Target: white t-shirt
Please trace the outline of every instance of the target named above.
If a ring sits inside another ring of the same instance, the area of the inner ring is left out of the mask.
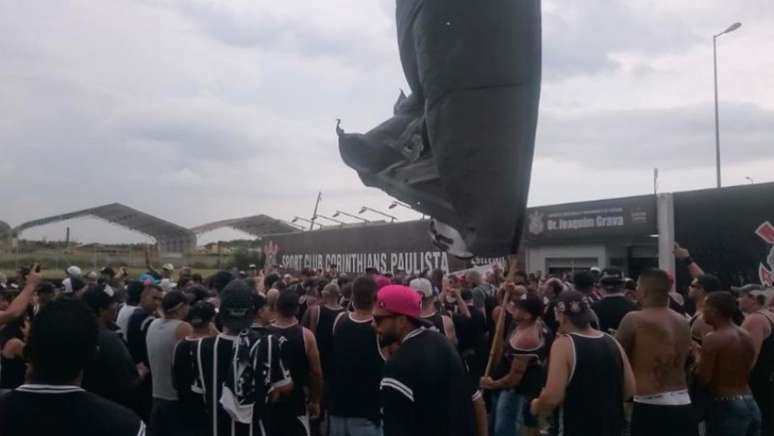
[[[123,305],[117,314],[116,324],[119,328],[120,333],[125,341],[127,338],[127,333],[129,320],[131,316],[138,307],[127,304]]]

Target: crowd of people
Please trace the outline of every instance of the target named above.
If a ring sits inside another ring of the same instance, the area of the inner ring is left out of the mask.
[[[340,274],[332,264],[328,270],[283,271],[280,267],[218,272],[206,278],[169,264],[132,279],[122,267],[86,274],[73,265],[60,284],[44,281],[38,267],[22,268],[14,279],[0,281],[0,436],[45,435],[377,436],[446,435],[473,436],[570,435],[585,436],[668,436],[672,435],[747,436],[774,434],[774,315],[765,291],[755,286],[727,290],[712,274],[706,274],[684,248],[676,248],[677,264],[694,278],[688,290],[675,290],[672,274],[658,269],[643,271],[634,282],[616,268],[595,268],[558,277],[510,270],[506,275],[496,264],[490,271],[471,270],[460,276],[437,270],[415,275],[368,270],[358,275]]]

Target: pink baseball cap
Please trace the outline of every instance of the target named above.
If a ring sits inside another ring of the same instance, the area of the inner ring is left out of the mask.
[[[377,298],[376,311],[391,314],[402,315],[416,319],[420,319],[421,315],[421,297],[419,293],[408,287],[401,285],[389,285],[382,288],[378,291]]]

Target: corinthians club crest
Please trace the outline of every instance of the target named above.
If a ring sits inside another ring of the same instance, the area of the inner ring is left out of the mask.
[[[529,215],[529,232],[535,235],[539,235],[543,233],[545,229],[544,214],[538,211],[535,211]]]
[[[758,227],[755,233],[766,242],[772,246],[766,260],[766,265],[762,262],[759,266],[759,275],[760,283],[766,287],[770,287],[774,286],[774,225],[767,221]]]

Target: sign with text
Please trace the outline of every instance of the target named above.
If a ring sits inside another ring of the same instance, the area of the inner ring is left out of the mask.
[[[540,207],[528,209],[528,223],[525,233],[525,239],[530,242],[548,242],[575,239],[613,237],[622,236],[645,236],[657,233],[656,196],[633,197]]]
[[[428,234],[429,221],[411,221],[397,223],[355,224],[299,233],[272,236],[263,238],[277,245],[276,262],[284,267],[298,271],[307,268],[327,270],[331,265],[336,265],[339,272],[348,273],[362,273],[368,268],[375,268],[381,272],[393,272],[403,270],[410,274],[418,274],[424,271],[439,268],[446,272],[461,270],[473,265],[488,264],[497,261],[504,263],[503,259],[474,259],[469,262],[461,260],[447,254],[433,245]]]

